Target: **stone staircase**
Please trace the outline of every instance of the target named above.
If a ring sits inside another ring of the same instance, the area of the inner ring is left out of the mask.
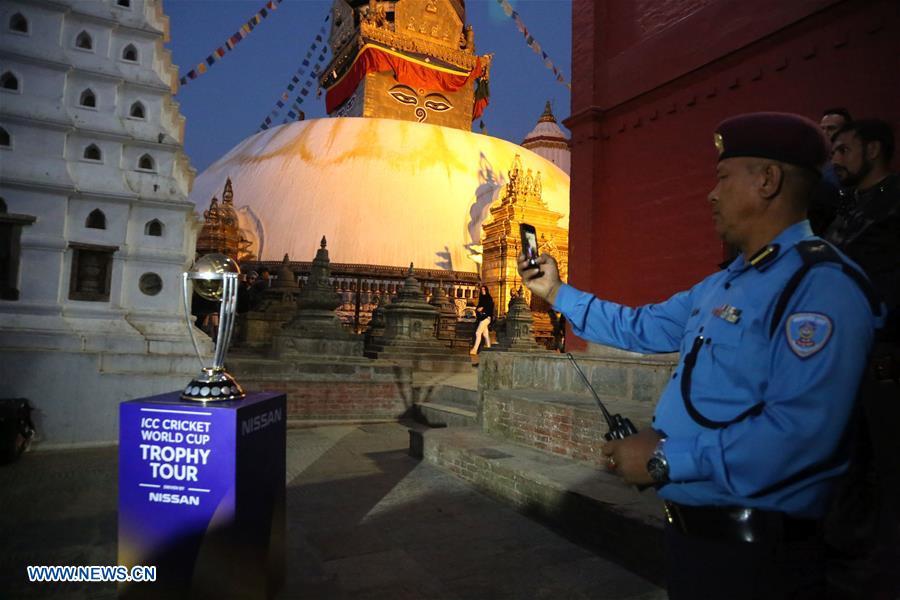
[[[480,358],[478,385],[456,379],[414,381],[421,423],[439,427],[418,426],[410,429],[410,453],[457,475],[478,489],[509,504],[519,510],[563,529],[567,534],[653,582],[663,582],[663,509],[653,489],[640,492],[605,471],[599,453],[607,427],[594,399],[564,355],[486,351]],[[628,416],[639,429],[650,424],[656,398],[668,379],[674,359],[613,353],[607,356],[580,356],[577,361],[610,412]]]
[[[401,343],[386,345],[379,341],[370,344],[363,354],[367,358],[388,360],[396,364],[418,371],[424,371],[434,373],[465,373],[472,370],[467,348],[456,347],[452,348],[439,345],[429,348],[423,348],[412,344],[407,348]]]
[[[456,374],[445,374],[437,375],[418,372],[413,378],[413,417],[418,421],[430,427],[455,427],[477,425],[478,418],[479,393],[477,387],[477,371],[469,367],[468,371]]]

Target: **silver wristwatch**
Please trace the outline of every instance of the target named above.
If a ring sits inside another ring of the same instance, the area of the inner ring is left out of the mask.
[[[663,445],[666,438],[662,438],[658,443],[650,459],[648,460],[646,468],[651,477],[656,484],[663,484],[669,482],[669,465],[663,450]]]

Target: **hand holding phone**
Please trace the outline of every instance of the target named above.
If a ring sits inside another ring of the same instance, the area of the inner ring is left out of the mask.
[[[535,228],[531,225],[523,223],[519,225],[522,242],[522,252],[516,261],[519,275],[522,279],[523,284],[533,293],[552,304],[556,294],[562,283],[559,275],[558,266],[555,259],[548,254],[539,255]]]
[[[535,227],[526,223],[521,223],[519,227],[522,245],[522,251],[528,263],[527,269],[538,268],[537,259],[539,257]]]

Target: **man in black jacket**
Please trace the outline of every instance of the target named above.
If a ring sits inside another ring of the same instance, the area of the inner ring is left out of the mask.
[[[900,271],[900,176],[889,171],[894,149],[894,137],[888,123],[874,119],[865,119],[846,124],[834,135],[832,163],[842,186],[851,191],[848,210],[835,218],[823,237],[837,246],[861,267],[884,300],[888,310],[885,328],[879,332],[859,394],[860,424],[851,474],[833,513],[832,543],[846,554],[856,555],[858,566],[864,566],[855,583],[864,597],[900,597],[900,579],[896,570],[900,562],[900,431]]]

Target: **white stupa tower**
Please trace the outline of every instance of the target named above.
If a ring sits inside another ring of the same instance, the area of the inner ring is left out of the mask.
[[[7,0],[0,4],[0,245],[0,376],[4,396],[27,397],[36,408],[38,433],[44,446],[99,443],[117,440],[118,401],[179,389],[198,368],[184,323],[179,275],[193,261],[197,224],[188,197],[194,173],[182,149],[184,121],[173,98],[178,72],[164,46],[169,28],[160,0],[57,0],[50,2]]]
[[[559,126],[548,101],[544,111],[534,129],[526,136],[521,145],[552,162],[566,173],[570,175],[570,167],[571,159],[569,139]]]

